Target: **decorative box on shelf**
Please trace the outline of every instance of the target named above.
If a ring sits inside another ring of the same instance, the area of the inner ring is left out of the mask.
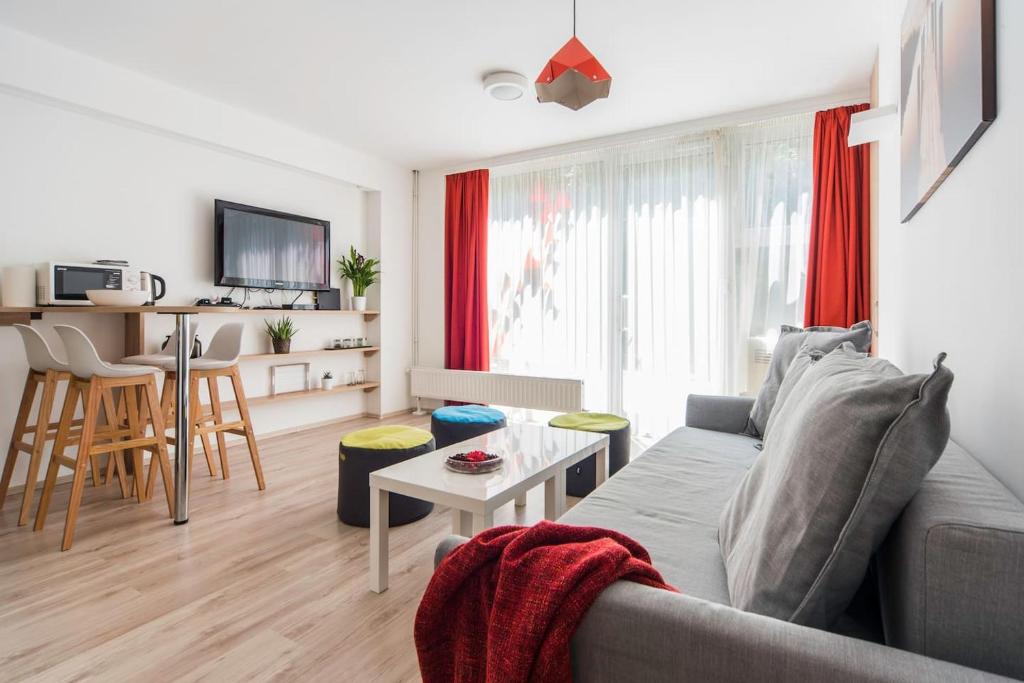
[[[270,366],[270,375],[271,379],[270,386],[270,396],[274,396],[278,395],[278,372],[284,368],[299,367],[303,367],[303,391],[309,392],[311,384],[311,362],[298,361],[289,363],[278,364]],[[299,390],[290,390],[286,393]]]

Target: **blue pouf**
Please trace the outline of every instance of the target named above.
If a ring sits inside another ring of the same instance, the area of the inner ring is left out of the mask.
[[[505,415],[499,410],[485,406],[475,405],[465,405],[461,406],[449,406],[437,409],[432,413],[431,428],[438,449],[505,427],[506,423]]]

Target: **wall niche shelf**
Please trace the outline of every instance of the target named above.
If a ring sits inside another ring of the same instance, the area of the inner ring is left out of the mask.
[[[314,389],[285,392],[274,395],[268,395],[248,398],[248,403],[250,407],[296,399],[358,391],[362,391],[367,393],[376,389],[380,386],[380,382],[365,382],[360,384],[338,386],[329,390],[319,389]],[[220,405],[224,411],[236,410],[235,402],[224,402]]]
[[[291,357],[325,356],[335,354],[361,352],[367,356],[373,355],[379,351],[381,347],[375,346],[367,346],[363,347],[356,347],[337,349],[316,349],[293,351],[286,354],[276,354],[272,353],[258,354],[244,354],[240,356],[240,360],[265,360],[272,359],[284,361]]]

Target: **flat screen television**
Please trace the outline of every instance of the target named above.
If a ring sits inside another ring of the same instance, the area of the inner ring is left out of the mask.
[[[216,199],[215,204],[215,285],[221,286],[314,291],[323,291],[330,288],[330,222]]]

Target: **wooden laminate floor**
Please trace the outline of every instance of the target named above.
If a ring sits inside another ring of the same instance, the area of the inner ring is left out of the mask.
[[[0,681],[260,681],[264,680],[399,681],[419,679],[412,634],[414,614],[431,572],[434,547],[450,530],[449,510],[439,507],[422,521],[391,530],[391,589],[379,596],[368,591],[368,530],[345,526],[336,518],[337,442],[342,433],[381,422],[367,419],[260,440],[267,489],[259,492],[243,445],[230,448],[232,478],[226,481],[207,477],[201,454],[196,458],[189,525],[171,525],[159,481],[154,498],[141,505],[118,497],[116,484],[96,489],[87,486],[72,551],[58,551],[69,486],[58,488],[44,532],[15,526],[20,495],[10,498],[0,514]],[[496,514],[496,523],[532,523],[543,517],[542,487],[531,492],[527,507],[518,511],[510,504]],[[384,421],[428,427],[429,418],[408,415]]]

